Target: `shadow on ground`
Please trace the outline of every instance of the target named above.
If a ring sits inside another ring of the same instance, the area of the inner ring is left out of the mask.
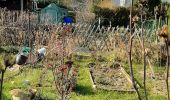
[[[93,95],[94,93],[91,87],[89,86],[87,86],[77,85],[74,91],[79,94],[82,95]]]

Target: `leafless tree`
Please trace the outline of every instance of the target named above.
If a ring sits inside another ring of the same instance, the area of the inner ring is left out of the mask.
[[[132,23],[132,16],[133,4],[133,0],[131,2],[130,15],[130,34],[129,45],[128,54],[128,58],[130,70],[132,82],[133,86],[137,93],[138,97],[139,100],[142,100],[138,89],[136,83],[134,76],[133,68],[132,61],[132,53],[133,41],[134,35],[132,31],[132,26],[133,28]]]

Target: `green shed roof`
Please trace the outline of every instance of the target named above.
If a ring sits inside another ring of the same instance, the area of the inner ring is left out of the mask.
[[[61,8],[55,4],[53,3],[50,4],[46,7],[42,9],[42,11],[45,10],[52,9],[56,10],[67,11],[67,9]]]
[[[63,17],[68,15],[68,10],[63,8],[61,8],[55,4],[53,3],[50,4],[46,7],[41,10],[40,13],[40,19],[42,23],[46,22],[49,23],[53,23],[53,24],[57,23],[62,22],[62,19]]]

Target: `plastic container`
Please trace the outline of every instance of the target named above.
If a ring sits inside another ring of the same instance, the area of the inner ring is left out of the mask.
[[[22,54],[17,54],[16,57],[16,64],[21,65],[25,64],[28,58],[28,57]]]
[[[23,47],[21,51],[22,55],[28,56],[31,51],[31,48],[29,47]]]
[[[40,48],[42,49],[38,49],[38,53],[44,55],[44,57],[46,53],[46,49],[44,48]]]
[[[42,49],[38,49],[38,61],[42,60],[44,57],[46,53],[46,49],[44,48],[40,48]]]

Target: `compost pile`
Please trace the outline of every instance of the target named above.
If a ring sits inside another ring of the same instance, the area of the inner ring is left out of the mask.
[[[110,66],[106,64],[99,64],[97,65],[92,66],[94,67],[90,67],[90,72],[92,76],[93,81],[94,79],[94,83],[97,87],[97,88],[109,90],[124,91],[134,91],[132,84],[129,82],[125,74],[122,70],[120,65],[118,64],[114,64]]]

